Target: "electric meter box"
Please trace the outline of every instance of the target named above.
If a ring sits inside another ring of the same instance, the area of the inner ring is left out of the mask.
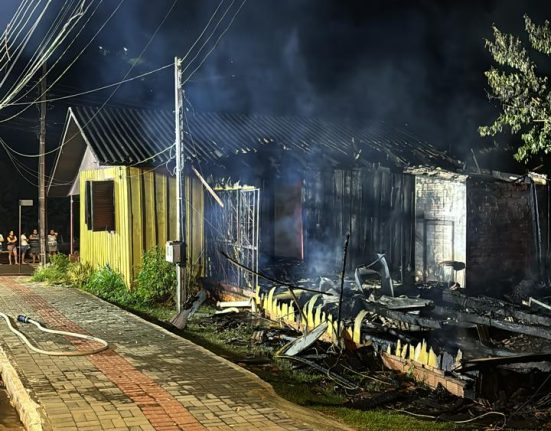
[[[165,255],[166,257],[166,261],[172,263],[177,264],[181,263],[181,259],[182,253],[181,254],[182,244],[180,241],[166,241],[166,251]]]

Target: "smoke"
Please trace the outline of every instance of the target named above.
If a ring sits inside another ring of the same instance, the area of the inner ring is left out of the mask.
[[[490,123],[498,111],[486,100],[484,72],[490,67],[490,57],[484,47],[484,37],[491,37],[491,25],[495,23],[506,32],[522,32],[522,15],[527,12],[539,22],[551,15],[551,3],[542,0],[441,2],[436,0],[413,2],[403,0],[362,2],[329,0],[249,0],[217,47],[186,85],[189,110],[276,115],[297,115],[353,123],[359,128],[376,120],[393,125],[405,125],[417,135],[460,158],[468,157],[471,149],[487,144],[478,135],[477,126]],[[66,94],[73,89],[88,89],[119,81],[135,63],[131,76],[174,62],[175,57],[185,55],[219,4],[219,0],[180,1],[153,39],[153,34],[174,0],[133,0],[124,4],[61,82],[57,91]],[[170,68],[142,80],[122,85],[108,103],[173,110],[173,75]],[[104,2],[66,57],[71,60],[107,19],[119,2]],[[67,105],[78,103],[101,105],[106,101],[112,89],[79,99],[51,104],[49,115],[62,125]],[[189,66],[186,76],[198,65],[224,28],[240,2],[236,2],[204,51],[192,62],[193,52],[183,66]],[[0,24],[7,21],[19,3],[15,0],[2,1]],[[60,129],[50,141],[54,146],[59,140]],[[504,136],[497,139],[507,145],[510,140]],[[151,39],[151,44],[140,58],[141,51]],[[221,10],[231,3],[226,1]]]

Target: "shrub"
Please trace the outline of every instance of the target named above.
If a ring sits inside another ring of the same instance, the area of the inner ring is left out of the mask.
[[[100,269],[92,272],[87,282],[81,286],[82,288],[99,297],[111,302],[122,304],[129,304],[133,302],[131,295],[126,286],[122,275],[107,265]]]
[[[92,265],[86,262],[85,263],[79,262],[70,262],[67,268],[66,277],[69,284],[75,287],[82,289],[89,281],[94,273],[94,269]]]
[[[38,282],[46,282],[50,284],[64,284],[66,281],[66,274],[51,264],[47,264],[46,266],[41,266],[36,269],[32,277],[32,280]]]
[[[39,266],[33,275],[32,280],[40,282],[47,282],[51,284],[63,284],[67,283],[67,271],[69,264],[69,258],[63,254],[58,254],[50,257],[50,263],[43,266]]]
[[[176,277],[176,273],[174,265],[166,261],[164,254],[157,246],[147,252],[143,255],[141,268],[135,281],[135,293],[139,301],[146,304],[161,303],[168,303],[173,304],[177,284]]]
[[[70,263],[69,258],[66,254],[59,253],[52,256],[50,256],[50,265],[57,268],[62,272],[66,271]]]

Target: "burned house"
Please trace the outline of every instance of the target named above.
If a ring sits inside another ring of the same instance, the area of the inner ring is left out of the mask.
[[[379,253],[384,254],[393,278],[402,283],[444,281],[456,282],[474,291],[495,281],[520,279],[535,255],[533,204],[528,183],[500,177],[457,173],[460,163],[414,137],[409,130],[377,123],[361,129],[314,119],[229,114],[191,113],[186,117],[189,131],[185,141],[188,212],[188,235],[198,275],[206,274],[237,296],[253,295],[259,279],[228,262],[218,251],[223,250],[250,269],[271,268],[276,275],[297,269],[297,277],[330,274],[340,270],[345,236],[349,233],[347,272],[372,260]],[[80,196],[81,256],[98,266],[110,261],[131,282],[143,252],[175,236],[175,188],[172,171],[173,118],[171,112],[107,108],[100,110],[82,107],[69,109],[63,140],[49,189],[49,196]],[[95,213],[102,227],[93,226],[91,186],[114,188],[103,207],[111,209],[109,214]],[[221,208],[199,181],[206,178],[224,204]],[[486,270],[507,263],[500,272]],[[548,234],[541,222],[540,239]],[[455,268],[441,263],[456,262]],[[540,212],[547,208],[543,198]]]
[[[494,296],[501,296],[526,277],[536,277],[547,249],[548,195],[545,179],[535,174],[527,176],[511,175],[495,172],[465,174],[422,168],[416,168],[406,171],[415,177],[415,274],[417,282],[458,282],[470,295],[483,294]]]

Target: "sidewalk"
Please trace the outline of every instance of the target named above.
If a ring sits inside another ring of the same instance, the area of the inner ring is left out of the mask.
[[[34,420],[45,430],[195,430],[343,430],[347,428],[320,415],[287,402],[276,396],[270,386],[249,372],[192,343],[116,307],[76,289],[50,287],[29,283],[25,277],[2,277],[0,281],[0,311],[14,317],[20,314],[29,315],[53,328],[91,334],[107,340],[112,346],[109,350],[92,356],[76,357],[53,357],[33,353],[10,331],[4,321],[0,320],[0,345],[31,398],[18,402],[19,407],[31,411],[28,423]],[[43,347],[50,350],[61,348],[89,348],[84,343],[41,333],[30,324],[19,327]]]

